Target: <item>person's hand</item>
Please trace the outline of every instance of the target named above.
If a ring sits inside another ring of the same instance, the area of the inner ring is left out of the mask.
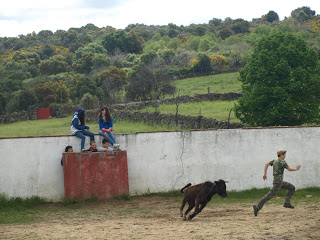
[[[267,179],[267,175],[265,173],[263,176],[263,180],[266,180]]]
[[[85,126],[84,129],[88,129],[89,131],[89,126]]]
[[[302,167],[301,166],[300,164],[296,166],[297,171],[298,170]]]

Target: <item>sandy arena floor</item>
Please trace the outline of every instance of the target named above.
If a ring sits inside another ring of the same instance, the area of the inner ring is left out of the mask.
[[[77,205],[64,207],[60,204],[49,204],[40,208],[41,218],[37,223],[0,225],[0,239],[173,239],[177,240],[182,239],[279,239],[320,239],[320,201],[299,203],[294,210],[284,208],[278,203],[271,203],[266,205],[256,218],[253,214],[252,203],[220,204],[210,204],[197,216],[191,221],[183,221],[179,214],[180,198],[157,197],[135,197],[130,201],[118,201],[114,200],[99,202],[78,206]]]

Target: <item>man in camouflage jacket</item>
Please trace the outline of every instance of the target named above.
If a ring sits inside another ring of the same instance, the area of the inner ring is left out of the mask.
[[[283,181],[283,175],[285,167],[288,171],[296,171],[300,169],[302,165],[298,165],[296,166],[298,167],[294,168],[289,167],[285,160],[284,160],[286,156],[286,150],[281,149],[277,151],[278,158],[277,160],[273,160],[265,164],[264,171],[263,179],[266,180],[267,178],[267,170],[269,166],[273,166],[273,177],[274,175],[273,185],[272,189],[263,197],[257,205],[253,205],[254,213],[255,216],[257,216],[258,212],[262,209],[264,204],[274,196],[281,189],[279,188],[287,189],[288,191],[286,196],[284,205],[283,206],[287,208],[293,208],[295,207],[291,205],[290,201],[291,197],[295,191],[295,187],[290,183]]]

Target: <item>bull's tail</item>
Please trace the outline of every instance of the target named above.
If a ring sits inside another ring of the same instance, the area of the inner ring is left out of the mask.
[[[190,183],[189,182],[186,186],[181,189],[181,193],[185,192],[183,190],[192,185],[191,183]]]

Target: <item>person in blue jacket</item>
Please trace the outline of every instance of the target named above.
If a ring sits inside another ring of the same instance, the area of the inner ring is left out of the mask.
[[[81,151],[84,150],[85,140],[85,135],[90,137],[90,142],[94,141],[94,133],[91,132],[87,130],[89,130],[89,126],[86,126],[85,123],[85,110],[82,108],[76,108],[76,112],[74,113],[73,118],[71,122],[71,125],[70,130],[72,134],[81,139]]]
[[[108,140],[109,143],[115,148],[119,147],[119,144],[117,144],[115,139],[113,127],[113,116],[112,118],[109,109],[106,107],[102,107],[100,111],[98,119],[99,129],[99,134],[101,135]]]

